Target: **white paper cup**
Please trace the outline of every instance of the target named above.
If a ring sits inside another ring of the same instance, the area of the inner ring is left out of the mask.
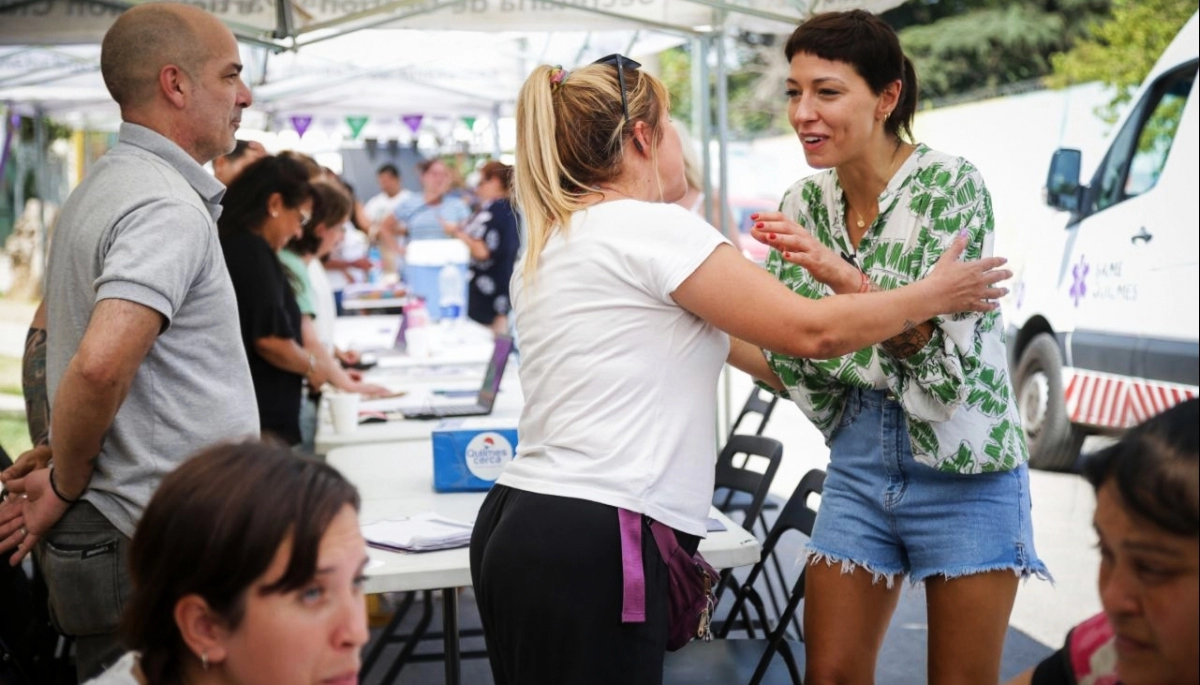
[[[328,393],[328,397],[333,427],[336,434],[347,434],[355,432],[358,426],[358,418],[360,395],[356,393]]]

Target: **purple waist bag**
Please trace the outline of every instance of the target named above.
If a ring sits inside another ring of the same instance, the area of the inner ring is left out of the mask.
[[[715,590],[719,576],[698,552],[689,556],[679,544],[672,529],[656,521],[648,520],[661,556],[667,565],[668,575],[668,628],[667,651],[677,651],[694,638],[712,640],[710,622],[715,606]],[[645,621],[645,583],[642,553],[642,514],[619,508],[623,570],[622,623],[637,623]]]

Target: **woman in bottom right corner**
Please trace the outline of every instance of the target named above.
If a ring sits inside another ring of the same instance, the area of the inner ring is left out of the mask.
[[[1200,400],[1192,399],[1146,421],[1122,437],[1120,441],[1085,461],[1084,474],[1096,490],[1095,526],[1101,558],[1098,585],[1103,612],[1071,629],[1062,648],[1014,680],[1009,685],[1195,685],[1200,682],[1200,459]]]

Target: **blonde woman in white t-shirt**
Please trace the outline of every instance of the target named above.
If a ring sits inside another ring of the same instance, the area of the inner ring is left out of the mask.
[[[650,534],[641,535],[646,617],[638,623],[622,622],[623,570],[618,508],[670,526],[684,549],[694,551],[703,534],[713,488],[716,379],[725,362],[778,385],[759,348],[805,357],[834,357],[882,341],[931,316],[960,311],[992,311],[1005,290],[993,284],[1009,276],[1000,258],[960,263],[961,239],[925,281],[887,292],[809,300],[796,295],[747,259],[712,227],[673,202],[686,191],[680,139],[668,118],[668,96],[662,84],[629,59],[615,54],[570,73],[556,67],[538,66],[523,86],[517,105],[518,148],[515,186],[529,241],[512,288],[515,322],[522,349],[521,383],[525,397],[518,453],[483,503],[471,542],[471,569],[496,685],[660,683],[667,635],[666,569]]]

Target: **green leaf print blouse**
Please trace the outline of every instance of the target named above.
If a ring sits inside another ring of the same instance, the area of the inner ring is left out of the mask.
[[[838,427],[850,388],[888,389],[905,409],[913,456],[917,461],[944,471],[971,474],[1013,469],[1027,461],[1027,450],[1008,374],[1002,326],[998,312],[960,314],[936,319],[932,338],[922,350],[905,359],[894,358],[877,345],[831,360],[800,359],[767,352],[767,359],[793,399],[830,442]],[[797,182],[784,196],[780,210],[833,250],[851,255],[879,288],[894,289],[925,277],[959,232],[967,231],[969,242],[962,259],[974,260],[991,254],[994,226],[990,196],[977,169],[967,161],[919,145],[878,198],[880,213],[855,250],[851,246],[844,221],[843,194],[835,169],[826,170]],[[796,293],[814,299],[832,295],[832,290],[814,279],[805,269],[784,261],[774,249],[768,255],[767,268]]]

